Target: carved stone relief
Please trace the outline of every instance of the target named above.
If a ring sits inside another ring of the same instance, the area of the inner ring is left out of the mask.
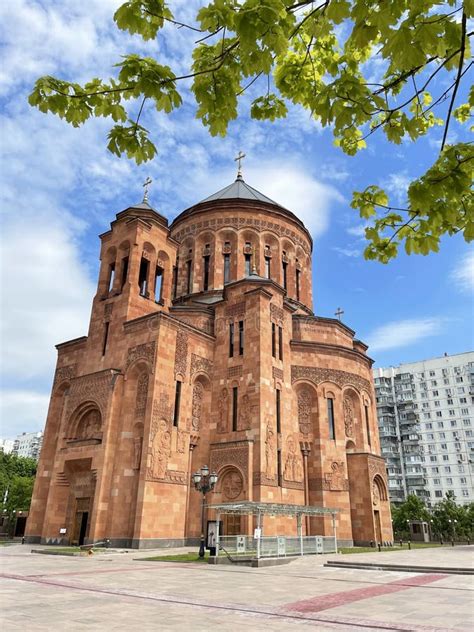
[[[311,392],[307,389],[302,389],[298,394],[298,415],[299,431],[304,435],[308,435],[311,431],[311,417],[312,399]]]
[[[210,377],[212,372],[213,362],[210,360],[194,353],[191,353],[191,366],[190,375],[191,381],[197,373],[202,372],[206,374]]]
[[[284,472],[284,479],[288,481],[302,482],[303,478],[303,466],[301,456],[297,448],[297,442],[293,435],[289,435],[286,442],[286,458]]]
[[[278,380],[283,381],[284,377],[284,375],[283,370],[277,367],[272,367],[272,372],[273,378]]]
[[[81,404],[91,400],[96,404],[100,411],[102,419],[105,420],[118,373],[112,370],[105,370],[92,374],[78,377],[72,380],[67,401],[67,409],[65,413],[65,417],[68,421],[66,426],[70,427],[71,417]]]
[[[175,362],[175,367],[174,371],[175,375],[175,380],[179,373],[185,378],[187,366],[188,342],[189,335],[184,331],[178,330],[177,335],[176,341]]]
[[[75,377],[77,369],[77,365],[75,364],[57,368],[55,373],[54,380],[55,385],[61,382],[66,380],[70,380]]]
[[[192,411],[191,426],[193,431],[198,431],[200,430],[202,410],[203,401],[204,393],[204,387],[198,380],[194,385],[193,389],[192,404]]]
[[[177,437],[177,452],[180,453],[185,453],[186,451],[187,445],[187,441],[188,433],[182,430],[178,430]]]
[[[102,425],[100,412],[96,409],[92,409],[85,413],[78,423],[77,428],[76,438],[85,440],[88,439],[100,438]]]
[[[345,397],[343,401],[344,418],[345,434],[349,438],[353,438],[354,434],[354,412],[351,399],[349,397]]]
[[[268,479],[272,480],[276,478],[276,436],[271,423],[267,423],[265,443],[265,473]]]
[[[160,405],[155,399],[153,407],[152,423],[150,437],[150,455],[149,464],[147,472],[147,479],[152,480],[163,479],[166,473],[168,461],[170,456],[171,448],[171,425],[170,421],[160,417]]]
[[[284,313],[283,309],[272,303],[270,305],[270,310],[271,318],[281,324],[283,323],[284,315]]]
[[[342,370],[292,365],[292,384],[299,379],[308,379],[316,385],[326,381],[333,382],[342,388],[350,385],[360,391],[364,389],[371,393],[371,385],[368,380],[357,375]]]
[[[222,493],[225,499],[233,500],[239,497],[242,492],[244,485],[242,477],[240,473],[236,470],[231,470],[224,475],[221,486]]]
[[[148,362],[153,368],[154,364],[156,345],[155,341],[145,343],[129,348],[127,356],[126,369],[128,369],[136,360],[142,359]]]
[[[251,426],[251,422],[252,412],[251,406],[250,399],[248,394],[244,394],[241,400],[239,408],[239,430],[249,430]]]
[[[326,484],[322,488],[332,491],[346,491],[349,489],[348,482],[345,477],[344,461],[334,461],[331,465],[331,471],[324,474],[324,481]]]
[[[228,428],[228,410],[229,406],[228,397],[228,392],[225,387],[221,392],[218,403],[218,415],[217,432],[222,433],[227,432]]]
[[[380,501],[380,496],[379,489],[377,483],[373,480],[372,487],[372,501],[374,506],[375,506],[379,505]]]
[[[137,389],[135,411],[135,416],[138,418],[142,418],[145,414],[147,398],[148,390],[149,377],[148,373],[141,373],[138,378],[137,383]]]
[[[238,468],[244,476],[248,481],[249,444],[247,441],[237,442],[229,442],[225,444],[215,445],[211,446],[210,465],[210,470],[218,473],[224,466],[233,466]]]

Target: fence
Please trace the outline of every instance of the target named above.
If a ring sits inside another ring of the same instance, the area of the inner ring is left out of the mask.
[[[307,536],[303,537],[265,536],[258,539],[252,536],[240,535],[236,536],[220,536],[219,541],[220,547],[227,553],[233,557],[243,556],[247,557],[251,556],[266,557],[281,557],[301,555],[319,554],[336,552],[335,537],[321,536]],[[260,540],[260,546],[258,546],[258,540]]]

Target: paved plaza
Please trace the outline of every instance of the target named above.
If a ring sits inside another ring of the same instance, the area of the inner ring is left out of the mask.
[[[472,630],[474,625],[473,608],[474,577],[467,575],[451,575],[441,572],[423,573],[326,568],[322,565],[328,560],[366,561],[444,567],[473,567],[474,547],[464,546],[390,553],[314,556],[299,558],[284,566],[254,569],[233,566],[144,561],[152,553],[135,551],[97,554],[91,557],[69,557],[32,554],[30,546],[14,545],[0,548],[1,580],[2,631],[131,630],[236,631],[246,627],[251,631],[291,630],[298,626],[308,626],[318,630],[378,631],[389,630],[405,631]]]

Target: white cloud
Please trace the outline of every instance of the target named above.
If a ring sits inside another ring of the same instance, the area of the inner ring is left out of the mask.
[[[365,234],[366,226],[361,224],[362,225],[352,226],[347,228],[346,231],[350,235],[358,237],[365,238]]]
[[[370,352],[378,351],[378,352],[401,347],[413,344],[425,338],[439,334],[441,332],[443,321],[439,318],[428,318],[410,319],[390,322],[377,328],[366,337]]]
[[[4,301],[1,327],[2,349],[2,369],[5,377],[25,379],[49,377],[52,373],[56,356],[54,344],[86,334],[91,300],[95,288],[88,277],[80,259],[75,241],[70,229],[57,215],[47,212],[32,214],[24,211],[17,215],[11,216],[4,222],[1,248],[2,276],[1,284]]]
[[[46,418],[49,401],[49,394],[39,392],[31,390],[24,390],[12,389],[3,391],[0,401],[0,417],[1,421],[0,432],[2,438],[14,438],[22,432],[34,432],[43,430]]]
[[[338,253],[343,256],[351,258],[357,258],[361,256],[361,250],[356,248],[350,248],[335,247],[331,248]]]
[[[474,292],[474,251],[472,250],[463,255],[463,256],[452,271],[450,277],[451,279],[462,292]]]
[[[393,173],[389,175],[387,180],[381,186],[386,189],[386,191],[390,193],[395,200],[397,204],[401,204],[406,200],[408,187],[412,180],[405,171],[400,173]]]
[[[329,224],[331,207],[335,204],[344,202],[344,198],[334,187],[320,182],[300,165],[289,163],[276,165],[269,163],[251,168],[252,182],[248,183],[253,185],[263,193],[277,202],[295,213],[304,223],[313,236],[317,237],[324,233]]]

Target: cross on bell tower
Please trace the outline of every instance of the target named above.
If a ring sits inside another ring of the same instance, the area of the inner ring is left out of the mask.
[[[238,166],[237,179],[242,179],[242,173],[241,169],[242,165],[241,166],[242,159],[246,157],[246,154],[244,153],[240,150],[238,154],[235,158],[234,161],[238,162]]]
[[[336,313],[335,311],[335,315],[341,322],[341,317],[344,313],[344,311],[339,307],[338,306]]]
[[[152,181],[153,180],[149,177],[148,176],[142,186],[144,187],[143,203],[147,203],[148,201],[148,194],[149,186],[151,185]]]

